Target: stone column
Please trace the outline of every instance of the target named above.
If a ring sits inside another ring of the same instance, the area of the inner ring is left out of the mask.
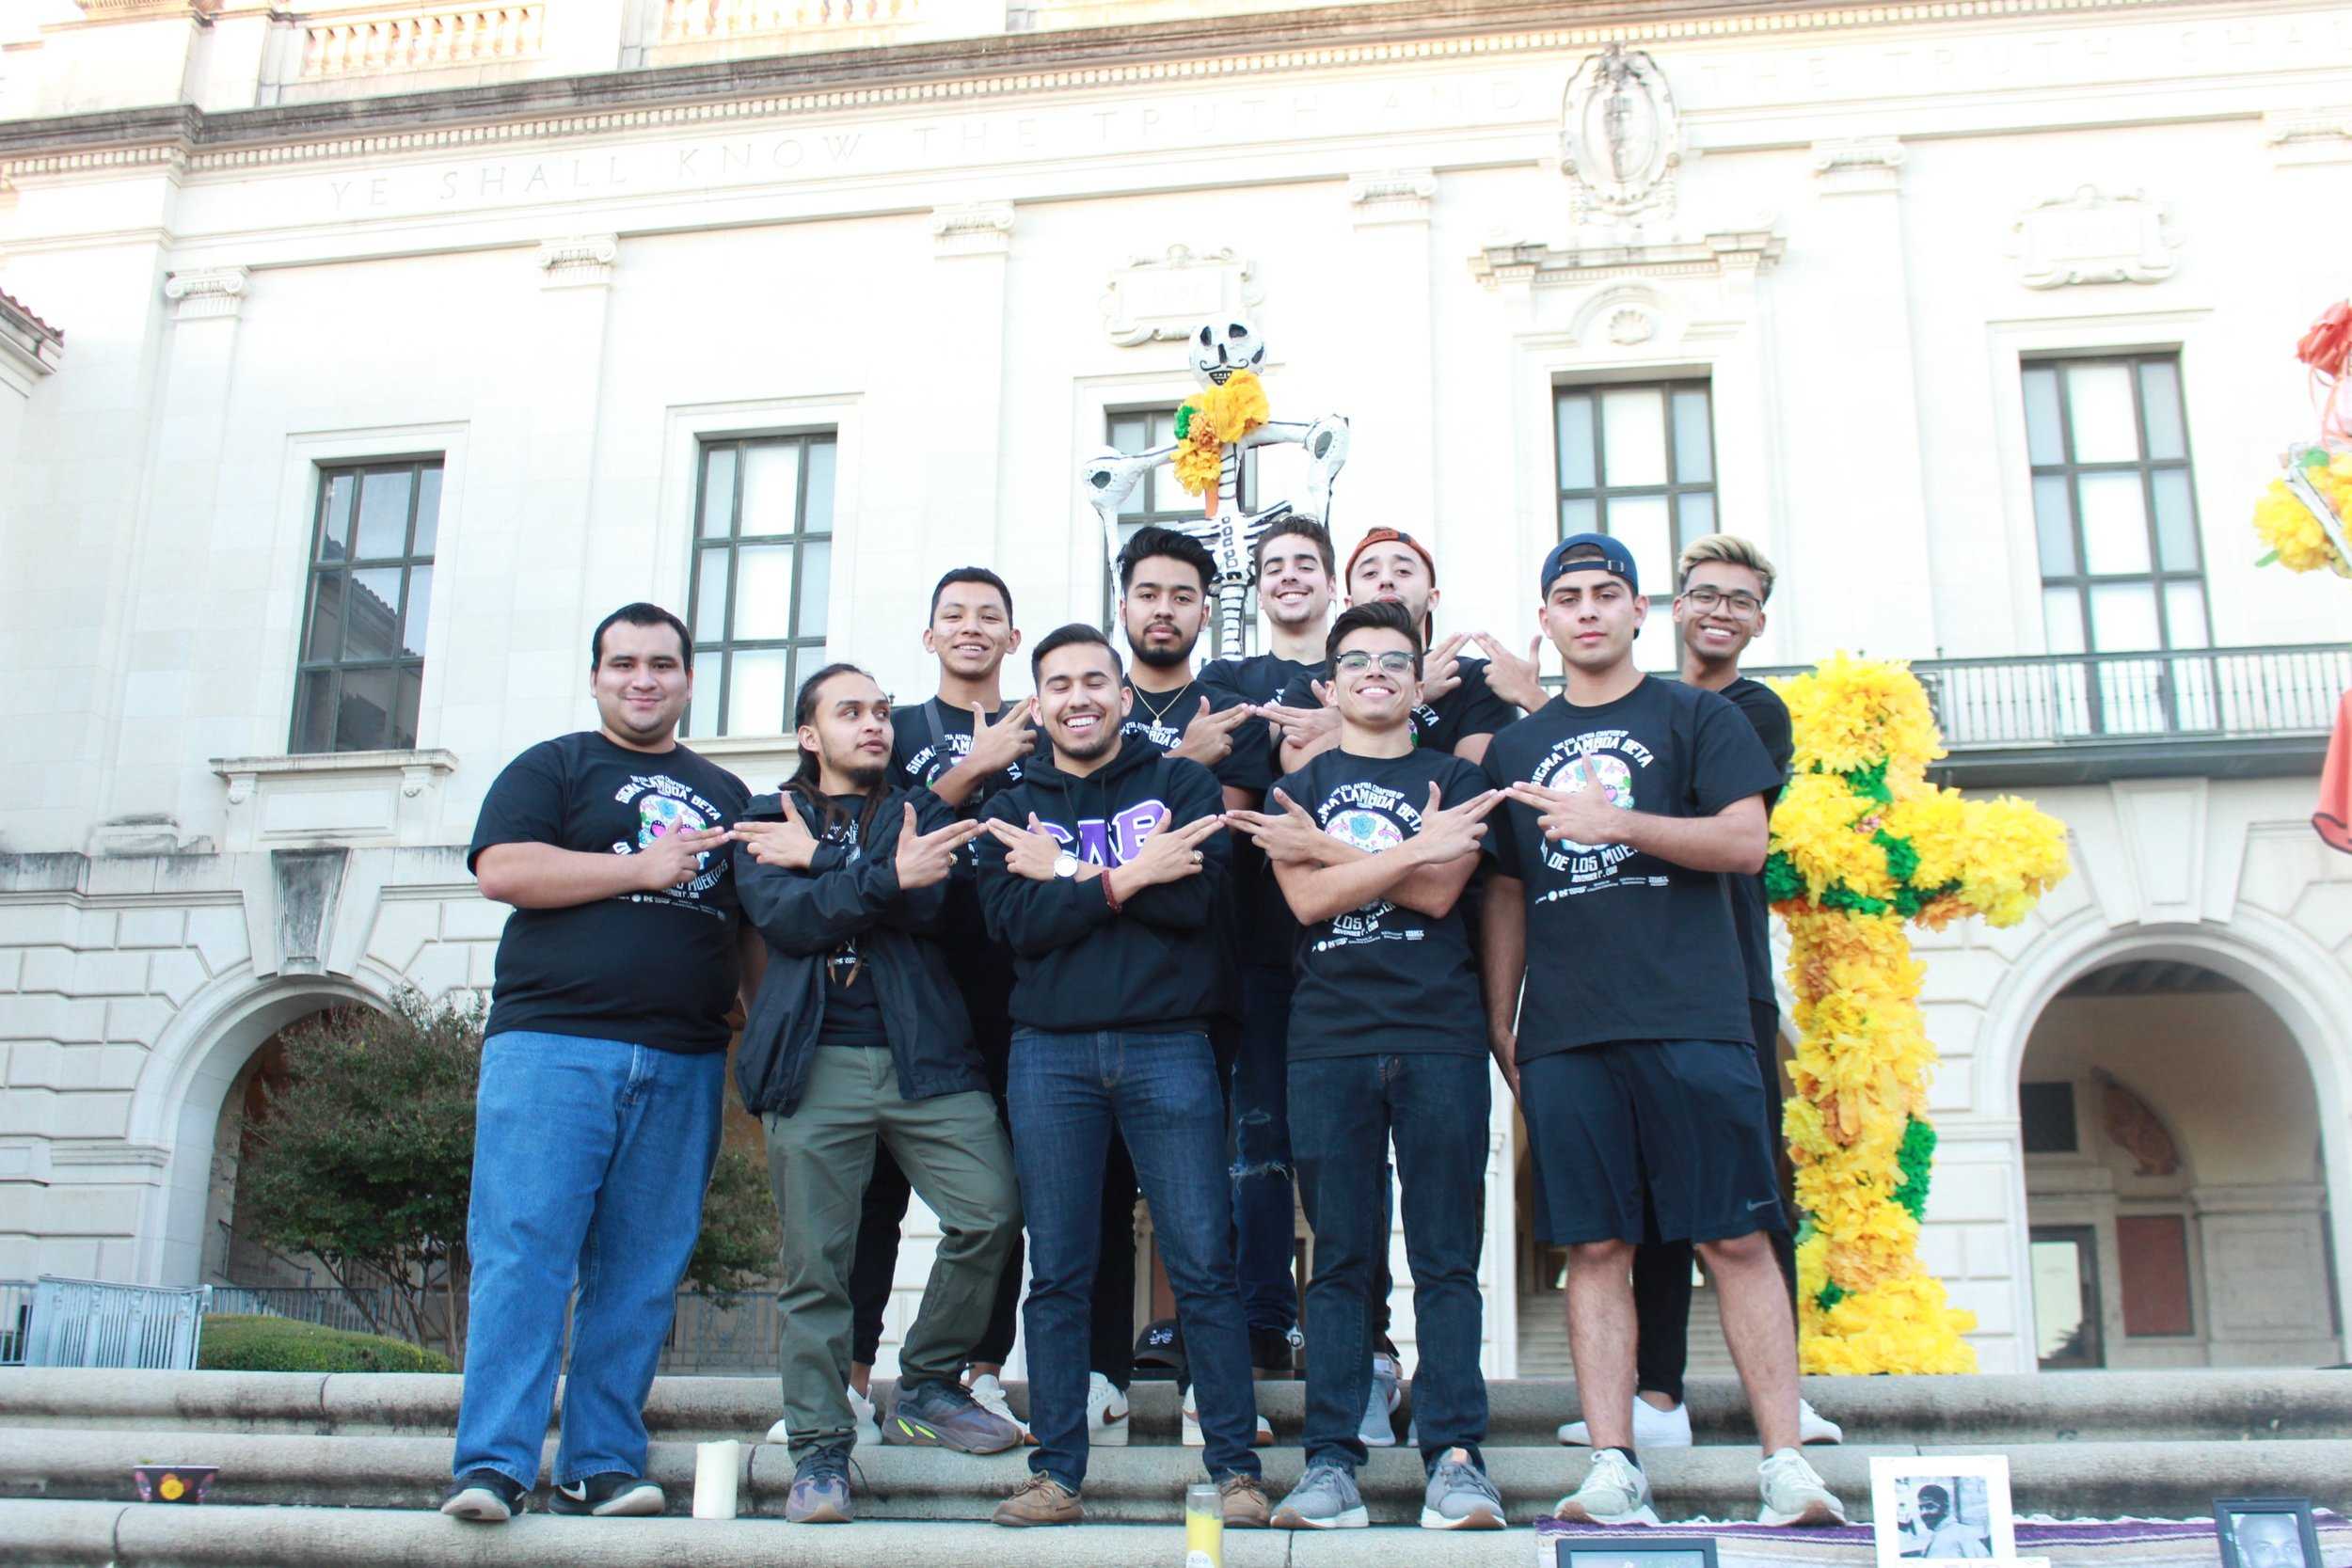
[[[1800,241],[1805,262],[1834,276],[1842,304],[1837,320],[1804,326],[1815,341],[1799,341],[1797,324],[1782,323],[1780,386],[1792,423],[1819,415],[1834,421],[1844,462],[1786,474],[1792,539],[1803,541],[1804,558],[1783,563],[1794,577],[1819,574],[1839,604],[1840,644],[1875,657],[1927,657],[1935,653],[1939,638],[1932,621],[1927,503],[1900,184],[1906,153],[1894,138],[1818,142],[1812,150],[1819,194]]]

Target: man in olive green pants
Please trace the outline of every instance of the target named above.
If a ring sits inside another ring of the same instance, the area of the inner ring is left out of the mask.
[[[850,1443],[853,1428],[844,1392],[850,1350],[851,1307],[847,1283],[877,1136],[891,1149],[915,1190],[939,1217],[942,1234],[919,1309],[899,1350],[901,1391],[935,1381],[957,1384],[965,1358],[987,1326],[998,1278],[1020,1227],[1020,1204],[1005,1130],[985,1089],[911,1101],[900,1098],[887,1048],[818,1048],[800,1104],[791,1116],[766,1115],[768,1162],[783,1234],[777,1303],[785,1323],[781,1376],[794,1459],[825,1443]],[[906,1441],[901,1413],[882,1421],[885,1441]]]
[[[853,1329],[849,1280],[877,1147],[885,1148],[941,1222],[942,1233],[921,1308],[901,1347],[898,1399],[882,1424],[883,1441],[986,1453],[1019,1446],[1023,1429],[972,1401],[959,1374],[988,1326],[998,1283],[1023,1223],[1009,1141],[987,1087],[964,1004],[934,935],[946,913],[948,877],[980,825],[958,820],[936,794],[895,789],[884,776],[892,740],[889,701],[865,672],[834,664],[812,673],[797,697],[800,768],[782,795],[755,799],[731,832],[743,914],[764,938],[768,959],[736,1053],[735,1073],[746,1107],[762,1117],[781,1227],[779,1349],[786,1419],[796,1472],[785,1509],[788,1523],[847,1522],[854,1515],[848,1458],[857,1432],[848,1395]]]

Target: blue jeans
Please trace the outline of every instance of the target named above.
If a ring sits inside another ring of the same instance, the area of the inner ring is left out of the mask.
[[[1287,1331],[1297,1322],[1298,1303],[1293,1270],[1295,1246],[1292,1161],[1286,1108],[1286,1055],[1294,977],[1289,969],[1246,964],[1241,971],[1243,1015],[1232,1081],[1232,1164],[1231,1173],[1236,1265],[1248,1325],[1253,1331]]]
[[[1484,1236],[1484,1196],[1491,1096],[1487,1057],[1429,1053],[1311,1059],[1289,1066],[1290,1129],[1305,1211],[1315,1238],[1312,1273],[1306,1292],[1307,1402],[1303,1444],[1307,1461],[1328,1460],[1353,1469],[1368,1457],[1358,1433],[1369,1396],[1372,1297],[1388,1247],[1390,1215],[1387,1145],[1393,1136],[1408,1261],[1414,1281],[1417,1354],[1412,1403],[1424,1465],[1457,1445],[1478,1456],[1488,1413],[1480,1361],[1483,1305],[1477,1275]]]
[[[568,1298],[577,1283],[571,1353],[553,1480],[561,1486],[610,1470],[643,1475],[648,1441],[642,1413],[673,1318],[675,1294],[699,1232],[702,1203],[718,1151],[726,1053],[683,1054],[624,1042],[509,1031],[488,1038],[482,1054],[468,1241],[472,1261],[468,1353],[453,1473],[488,1467],[528,1488],[535,1484],[554,1396]]]
[[[1172,1291],[1205,1442],[1203,1460],[1211,1479],[1261,1472],[1253,1446],[1256,1416],[1247,1332],[1232,1261],[1222,1101],[1208,1039],[1200,1033],[1049,1033],[1019,1027],[1012,1037],[1008,1096],[1015,1161],[1028,1231],[1030,1284],[1024,1313],[1035,1449],[1029,1465],[1074,1492],[1082,1485],[1089,1462],[1086,1417],[1092,1290],[1100,1259],[1100,1220],[1107,1144],[1115,1126],[1129,1150]]]

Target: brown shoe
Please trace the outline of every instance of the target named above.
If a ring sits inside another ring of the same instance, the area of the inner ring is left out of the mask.
[[[1082,1522],[1084,1515],[1078,1497],[1048,1475],[1036,1472],[994,1511],[992,1521],[999,1526],[1017,1527],[1069,1525]],[[1258,1524],[1265,1523],[1263,1494],[1260,1490]],[[1232,1522],[1229,1504],[1228,1523]]]
[[[1218,1485],[1222,1505],[1222,1519],[1225,1528],[1268,1528],[1271,1509],[1267,1494],[1259,1477],[1236,1473],[1226,1477]]]

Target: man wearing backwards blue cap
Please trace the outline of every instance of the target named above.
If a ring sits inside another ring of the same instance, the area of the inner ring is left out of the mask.
[[[1589,532],[1566,537],[1547,555],[1539,578],[1539,624],[1567,663],[1564,694],[1496,735],[1484,766],[1509,800],[1487,819],[1499,873],[1485,900],[1483,958],[1492,1052],[1520,1099],[1550,1242],[1567,1248],[1569,1343],[1595,1454],[1581,1486],[1557,1506],[1560,1518],[1609,1525],[1658,1522],[1631,1442],[1637,1330],[1628,1268],[1654,1216],[1657,1239],[1692,1241],[1720,1289],[1724,1332],[1763,1442],[1760,1521],[1773,1525],[1843,1524],[1845,1511],[1800,1453],[1797,1371],[1790,1311],[1766,1232],[1783,1223],[1726,878],[1758,872],[1769,840],[1763,793],[1781,783],[1753,728],[1728,700],[1701,687],[1646,677],[1632,663],[1631,643],[1648,610],[1632,557],[1620,540]]]

